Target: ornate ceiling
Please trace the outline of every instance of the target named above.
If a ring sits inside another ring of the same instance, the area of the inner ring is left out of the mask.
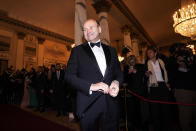
[[[109,24],[110,36],[112,42],[116,42],[118,40],[123,41],[123,35],[120,29],[126,24],[130,26],[141,38],[146,40],[146,41],[160,45],[167,45],[177,41],[183,38],[178,35],[174,33],[172,25],[173,25],[172,15],[180,6],[179,0],[107,0],[112,3],[112,7],[109,12],[108,19]],[[45,29],[73,39],[74,37],[74,19],[75,11],[74,13],[75,4],[75,0],[16,0],[0,0],[0,10],[7,11],[9,16],[25,22]],[[92,0],[86,0],[87,6],[87,14],[88,18],[93,18],[98,19],[96,12],[92,5],[95,2]]]

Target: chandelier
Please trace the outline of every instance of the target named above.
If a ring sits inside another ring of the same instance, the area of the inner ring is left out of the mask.
[[[196,49],[195,51],[194,45],[187,45],[186,47],[190,48],[195,56],[196,53]]]
[[[173,25],[175,32],[181,34],[183,36],[189,37],[194,40],[196,40],[196,6],[194,1],[193,0],[192,4],[191,4],[184,6],[173,14],[174,25],[173,23]]]

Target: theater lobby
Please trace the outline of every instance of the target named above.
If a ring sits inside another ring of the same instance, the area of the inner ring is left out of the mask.
[[[83,26],[86,20],[93,19],[97,21],[102,29],[99,35],[101,43],[114,48],[123,74],[123,80],[117,97],[119,106],[119,112],[118,131],[196,131],[196,77],[194,76],[196,72],[196,57],[195,53],[196,45],[196,0],[0,0],[0,131],[9,131],[13,130],[26,131],[81,131],[80,123],[80,119],[77,115],[77,90],[65,80],[66,69],[73,48],[77,48],[87,41],[84,36],[85,30]],[[162,95],[155,95],[157,99],[152,99],[151,94],[155,85],[148,86],[153,80],[152,73],[155,76],[156,80],[158,87],[163,83],[168,87],[168,99],[161,100]],[[154,51],[157,64],[151,63],[152,67],[148,67],[150,59],[149,50]],[[56,78],[52,76],[56,74],[58,80],[62,78],[56,72],[60,70],[63,74],[61,84],[55,86]],[[158,68],[161,79],[161,83],[156,71],[149,70],[152,68]],[[132,60],[135,60],[134,66],[131,65]],[[76,67],[79,73],[81,70]],[[135,71],[131,72],[132,67]],[[77,77],[81,77],[76,73]]]

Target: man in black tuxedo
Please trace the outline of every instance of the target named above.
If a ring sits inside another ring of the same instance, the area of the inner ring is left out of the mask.
[[[123,78],[123,76],[115,49],[105,44],[101,43],[99,36],[101,32],[101,28],[98,22],[92,19],[89,19],[84,23],[83,28],[84,36],[87,42],[80,45],[72,49],[72,51],[68,62],[67,69],[65,77],[65,80],[70,83],[73,87],[77,89],[77,113],[80,118],[80,122],[82,131],[98,131],[100,125],[103,131],[118,131],[118,120],[119,116],[118,97],[119,88]]]

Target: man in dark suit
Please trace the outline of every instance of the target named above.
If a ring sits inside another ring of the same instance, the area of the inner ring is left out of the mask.
[[[65,80],[70,83],[73,87],[77,89],[77,113],[80,118],[81,127],[82,131],[98,131],[100,125],[103,131],[118,131],[118,119],[119,115],[118,113],[119,109],[118,104],[118,96],[119,88],[123,78],[123,76],[115,49],[105,44],[101,43],[99,36],[101,32],[101,28],[98,22],[92,19],[91,18],[84,23],[83,28],[84,36],[87,42],[78,46],[73,48],[68,62],[67,69],[65,77]]]
[[[66,115],[65,110],[65,98],[66,100],[65,92],[66,94],[65,89],[64,76],[64,72],[65,71],[61,70],[61,67],[59,63],[56,64],[56,70],[54,74],[53,72],[52,81],[52,90],[50,90],[50,93],[54,93],[55,99],[56,112],[57,111],[56,117],[58,117],[62,115]]]
[[[45,96],[46,84],[46,79],[44,75],[44,71],[43,73],[44,70],[42,66],[39,66],[38,69],[35,80],[35,89],[38,103],[37,108],[35,111],[40,111],[40,113],[45,112],[45,98],[44,100]]]

